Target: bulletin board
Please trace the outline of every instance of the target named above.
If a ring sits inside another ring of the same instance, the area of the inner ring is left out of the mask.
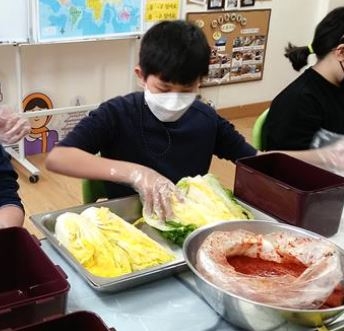
[[[211,48],[211,53],[208,76],[202,82],[201,86],[211,86],[259,80],[263,79],[264,65],[267,46],[271,9],[257,9],[252,10],[214,11],[187,13],[186,18],[189,21],[194,23],[202,29],[206,36]]]

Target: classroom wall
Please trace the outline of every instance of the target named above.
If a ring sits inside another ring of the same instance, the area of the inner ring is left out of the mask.
[[[138,41],[134,39],[122,40],[100,41],[57,44],[29,45],[20,47],[22,67],[22,76],[23,96],[38,91],[48,94],[53,102],[55,108],[74,105],[78,97],[83,104],[93,104],[117,95],[127,93],[133,85],[133,66],[136,62],[137,45]],[[12,105],[18,103],[17,96],[16,58],[17,46],[0,46],[0,77],[4,98],[4,102]]]
[[[47,93],[53,101],[55,108],[73,105],[78,97],[82,104],[91,104],[100,102],[114,96],[127,93],[138,88],[135,78],[132,73],[137,60],[137,52],[140,40],[130,39],[126,40],[101,41],[28,46],[20,47],[22,67],[23,96],[36,91]],[[292,69],[288,61],[283,55],[283,50],[289,40],[298,45],[307,45],[311,40],[315,25],[326,13],[333,2],[342,0],[281,0],[261,1],[257,0],[255,8],[272,8],[264,75],[263,80],[257,81],[202,88],[201,92],[204,97],[213,100],[218,108],[224,108],[260,102],[270,100],[285,86],[299,74]],[[18,95],[16,71],[16,46],[0,46],[0,78],[4,99],[2,103],[7,103],[17,107],[18,101]],[[193,5],[184,5],[183,12],[199,10],[199,6]]]
[[[271,8],[270,26],[265,61],[263,79],[259,81],[240,83],[208,88],[202,93],[208,98],[212,99],[217,105],[220,108],[260,102],[270,100],[285,86],[296,77],[299,73],[293,70],[289,62],[283,55],[284,48],[287,44],[289,40],[297,45],[306,45],[311,41],[313,30],[318,18],[319,6],[323,0],[318,1],[312,0],[290,0],[286,1],[280,0],[274,0],[270,1],[256,1],[256,8]]]

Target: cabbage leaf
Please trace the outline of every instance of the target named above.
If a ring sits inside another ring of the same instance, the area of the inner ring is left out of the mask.
[[[172,197],[172,204],[173,218],[166,220],[159,219],[156,214],[148,215],[143,209],[143,216],[146,223],[159,230],[164,237],[181,246],[187,235],[199,227],[209,224],[222,221],[239,220],[248,220],[254,218],[250,211],[238,203],[234,197],[232,191],[225,189],[214,175],[207,174],[203,176],[187,177],[181,179],[176,185],[181,194],[181,199],[177,199],[176,196]]]

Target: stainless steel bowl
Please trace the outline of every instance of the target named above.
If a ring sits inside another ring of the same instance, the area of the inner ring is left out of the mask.
[[[219,223],[198,229],[188,236],[184,243],[183,249],[184,257],[188,266],[191,270],[193,274],[200,293],[212,308],[225,319],[231,323],[247,330],[262,331],[273,330],[288,322],[311,327],[328,326],[336,320],[344,311],[344,306],[329,309],[307,310],[301,310],[285,308],[281,308],[249,300],[224,290],[208,281],[196,268],[196,258],[197,252],[202,243],[208,235],[215,231],[230,231],[238,229],[244,229],[256,233],[265,234],[277,231],[287,230],[295,234],[300,234],[307,237],[327,239],[317,234],[291,225],[266,221],[260,221],[235,221]],[[342,267],[344,264],[344,251],[338,247],[341,257]],[[281,293],[281,300],[283,300],[283,293]]]

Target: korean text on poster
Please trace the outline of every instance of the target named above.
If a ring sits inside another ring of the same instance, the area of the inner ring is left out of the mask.
[[[145,8],[145,22],[156,22],[164,20],[175,20],[179,18],[179,10],[180,3],[179,5],[180,0],[147,0]]]

